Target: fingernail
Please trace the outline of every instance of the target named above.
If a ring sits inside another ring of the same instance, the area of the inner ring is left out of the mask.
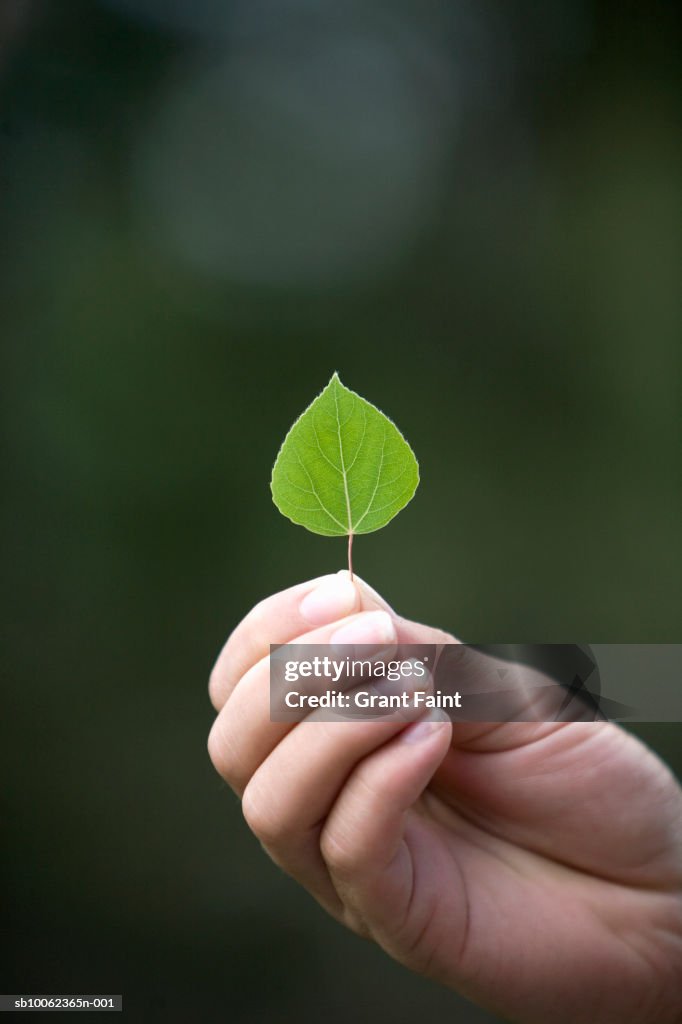
[[[401,733],[399,738],[401,742],[408,744],[414,744],[419,743],[429,738],[437,731],[449,720],[447,715],[440,709],[437,708],[430,711],[427,716],[423,718],[411,725]]]
[[[384,611],[375,611],[361,614],[351,622],[335,631],[329,642],[336,645],[383,644],[393,644],[397,638],[394,624],[389,614]]]
[[[304,597],[300,605],[300,614],[312,625],[322,625],[330,623],[351,613],[358,606],[358,593],[354,585],[349,578],[337,575],[326,579]]]

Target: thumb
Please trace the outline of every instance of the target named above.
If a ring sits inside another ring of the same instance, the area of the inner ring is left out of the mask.
[[[369,933],[394,955],[401,955],[394,947],[396,933],[403,930],[409,908],[415,918],[407,930],[419,931],[419,905],[425,893],[416,891],[417,884],[430,886],[431,871],[423,877],[415,868],[415,858],[420,845],[417,834],[424,826],[424,818],[410,811],[425,789],[450,746],[451,724],[444,712],[434,709],[358,764],[350,776],[329,814],[320,838],[321,853],[338,894],[350,913],[358,930]]]

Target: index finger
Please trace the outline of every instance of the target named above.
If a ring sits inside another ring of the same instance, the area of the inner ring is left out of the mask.
[[[218,657],[209,681],[209,695],[215,709],[220,711],[239,679],[255,664],[267,655],[271,644],[284,644],[309,631],[312,626],[326,625],[357,612],[376,609],[391,610],[382,598],[355,576],[352,581],[347,570],[320,577],[294,586],[262,600],[248,613],[231,634]]]

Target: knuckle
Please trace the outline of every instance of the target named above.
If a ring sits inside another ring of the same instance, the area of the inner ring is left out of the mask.
[[[262,799],[254,792],[253,788],[247,786],[242,798],[242,813],[249,828],[263,845],[275,845],[282,839],[283,831],[279,822],[274,818]]]
[[[358,873],[363,866],[364,860],[362,849],[356,844],[352,843],[334,830],[327,829],[322,832],[320,843],[321,854],[331,873],[341,879],[349,879]]]
[[[213,765],[219,774],[224,776],[226,766],[225,762],[223,745],[218,734],[218,721],[216,720],[209,733],[208,737],[207,746],[209,757]]]
[[[346,902],[343,909],[342,920],[346,927],[361,938],[369,940],[373,939],[372,929],[359,909],[354,907],[346,895]]]
[[[209,756],[217,772],[231,785],[236,788],[241,784],[241,774],[238,761],[231,743],[226,738],[222,720],[218,717],[210,731],[207,744]]]
[[[209,698],[215,710],[219,711],[222,706],[221,694],[222,688],[222,674],[220,671],[218,662],[217,661],[210,673],[208,684],[208,690]]]

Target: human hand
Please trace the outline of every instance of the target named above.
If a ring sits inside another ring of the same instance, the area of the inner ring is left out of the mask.
[[[209,752],[215,767],[242,799],[245,819],[275,863],[301,883],[338,920],[377,943],[400,962],[459,991],[481,1005],[524,1024],[674,1024],[682,1020],[682,791],[664,765],[637,740],[610,722],[459,724],[427,715],[412,725],[394,715],[379,721],[320,721],[314,712],[298,726],[270,721],[268,653],[270,643],[455,643],[447,633],[402,619],[367,585],[342,573],[293,587],[258,604],[232,633],[213,670],[209,690],[218,714],[209,738]]]

